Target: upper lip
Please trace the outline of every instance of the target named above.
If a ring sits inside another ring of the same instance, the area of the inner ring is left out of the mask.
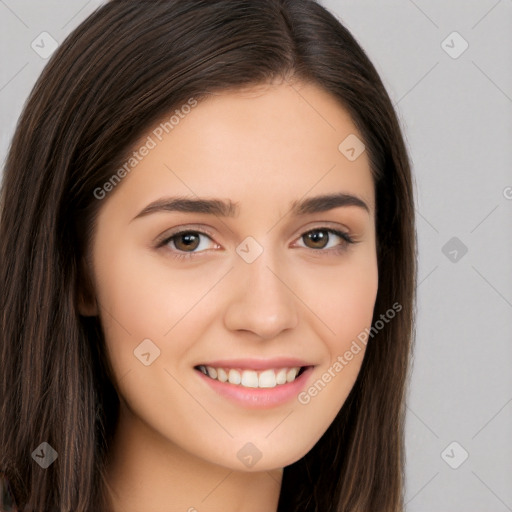
[[[216,368],[238,368],[244,370],[261,370],[287,368],[297,367],[312,366],[312,364],[300,359],[288,357],[278,357],[280,358],[268,359],[250,359],[246,358],[242,359],[228,359],[211,361],[202,363],[199,365],[208,366]]]

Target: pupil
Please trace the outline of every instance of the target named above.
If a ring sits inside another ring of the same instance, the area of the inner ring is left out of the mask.
[[[320,246],[323,246],[322,243],[327,237],[323,231],[314,231],[309,234],[308,237],[316,244],[320,243]]]
[[[198,241],[193,239],[198,239],[195,235],[191,233],[186,233],[188,234],[182,234],[179,238],[179,239],[185,247],[189,247],[189,248],[195,244],[193,243]]]

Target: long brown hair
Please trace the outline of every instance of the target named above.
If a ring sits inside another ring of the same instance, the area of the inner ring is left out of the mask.
[[[78,294],[87,292],[87,278],[80,265],[89,248],[96,215],[102,204],[93,191],[109,180],[137,139],[164,115],[193,98],[199,101],[212,93],[291,77],[317,84],[336,97],[348,111],[364,139],[370,160],[376,191],[376,222],[379,280],[373,321],[397,302],[402,310],[369,341],[359,376],[342,409],[321,439],[304,457],[284,469],[278,512],[397,512],[403,510],[405,394],[414,329],[416,266],[416,240],[410,163],[395,111],[375,68],[354,38],[333,15],[313,0],[113,0],[98,9],[73,31],[51,58],[32,91],[16,129],[5,166],[1,199],[0,238],[0,346],[2,365],[0,388],[0,465],[19,510],[68,512],[101,511],[105,508],[104,479],[105,462],[118,413],[118,398],[111,381],[99,319],[80,317],[77,307]],[[44,441],[58,452],[57,460],[45,470],[35,463],[30,454]]]

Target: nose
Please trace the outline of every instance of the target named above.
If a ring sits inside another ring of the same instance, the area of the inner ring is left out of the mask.
[[[279,265],[274,258],[269,257],[270,251],[266,250],[254,261],[250,264],[241,259],[237,262],[236,269],[231,275],[233,290],[225,312],[224,321],[225,326],[228,330],[235,331],[240,330],[252,332],[262,339],[269,339],[276,338],[282,331],[295,328],[298,323],[299,313],[298,309],[300,301],[295,294],[289,278],[289,272],[284,272],[283,265]]]

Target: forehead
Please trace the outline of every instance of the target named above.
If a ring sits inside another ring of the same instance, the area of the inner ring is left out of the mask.
[[[373,182],[368,158],[364,150],[356,159],[347,158],[345,141],[362,146],[362,138],[349,114],[334,97],[317,86],[303,83],[286,83],[261,86],[217,93],[186,108],[177,107],[166,115],[141,137],[133,149],[137,150],[144,146],[151,147],[122,182],[123,195],[139,206],[164,195],[211,196],[231,198],[238,204],[250,207],[281,200],[287,195],[286,205],[305,196],[340,192],[357,194],[374,210]]]

